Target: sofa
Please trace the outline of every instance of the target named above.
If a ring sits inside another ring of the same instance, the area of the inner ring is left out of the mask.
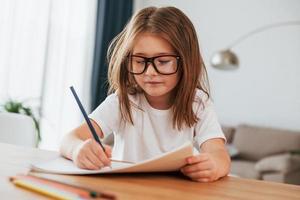
[[[239,125],[235,127],[222,126],[223,131],[227,139],[227,146],[232,158],[231,167],[231,174],[241,177],[255,179],[300,185],[300,132],[287,130],[264,127],[249,125]]]

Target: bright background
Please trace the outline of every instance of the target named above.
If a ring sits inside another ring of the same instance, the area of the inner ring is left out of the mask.
[[[296,130],[300,130],[300,81],[298,77],[300,73],[300,26],[276,28],[253,36],[242,42],[233,49],[240,58],[240,69],[233,71],[219,71],[211,67],[209,61],[213,53],[226,47],[242,35],[259,27],[273,23],[292,20],[300,20],[300,0],[228,0],[224,1],[216,0],[162,0],[158,1],[136,0],[134,10],[149,6],[175,6],[182,10],[193,21],[199,36],[201,49],[208,71],[213,99],[221,123],[227,125],[235,125],[243,123]],[[91,74],[95,35],[97,0],[0,0],[0,105],[10,98],[20,100],[33,107],[38,108],[36,112],[40,114],[43,140],[39,147],[49,149],[57,149],[62,136],[83,121],[81,114],[69,90],[69,85],[74,85],[85,107],[89,112]]]
[[[233,0],[219,1],[221,0],[200,0],[196,1],[190,0],[162,0],[158,1],[143,0],[135,2],[135,10],[149,6],[165,6],[170,5],[175,6],[184,11],[194,24],[198,33],[203,56],[208,70],[212,94],[221,124],[232,125],[243,123],[290,129],[296,130],[300,130],[300,78],[298,78],[300,74],[300,26],[289,26],[272,29],[254,35],[236,46],[232,49],[239,56],[240,62],[240,68],[235,71],[219,71],[211,67],[209,60],[213,53],[221,49],[225,48],[238,38],[246,33],[262,26],[278,22],[287,21],[300,20],[300,0],[249,0],[245,1]]]

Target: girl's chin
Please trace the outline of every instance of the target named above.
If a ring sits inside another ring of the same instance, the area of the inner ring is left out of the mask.
[[[168,94],[170,92],[165,90],[151,89],[147,89],[145,90],[144,90],[146,94],[152,97],[160,97]]]

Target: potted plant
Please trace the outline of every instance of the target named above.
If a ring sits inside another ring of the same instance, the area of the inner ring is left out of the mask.
[[[23,102],[16,101],[12,100],[8,100],[3,106],[4,111],[13,113],[17,113],[26,115],[32,118],[34,122],[37,132],[37,144],[41,141],[41,137],[40,130],[39,121],[35,115],[33,113],[33,109],[30,107],[25,106]]]

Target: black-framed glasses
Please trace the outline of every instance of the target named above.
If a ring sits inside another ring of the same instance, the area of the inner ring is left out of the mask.
[[[148,68],[150,63],[151,63],[157,73],[165,75],[169,75],[177,73],[180,57],[176,55],[162,55],[148,58],[148,57],[139,56],[135,55],[130,55],[132,56],[127,56],[129,57],[129,61],[128,66],[127,68],[130,73],[137,75],[143,74],[147,69]]]

